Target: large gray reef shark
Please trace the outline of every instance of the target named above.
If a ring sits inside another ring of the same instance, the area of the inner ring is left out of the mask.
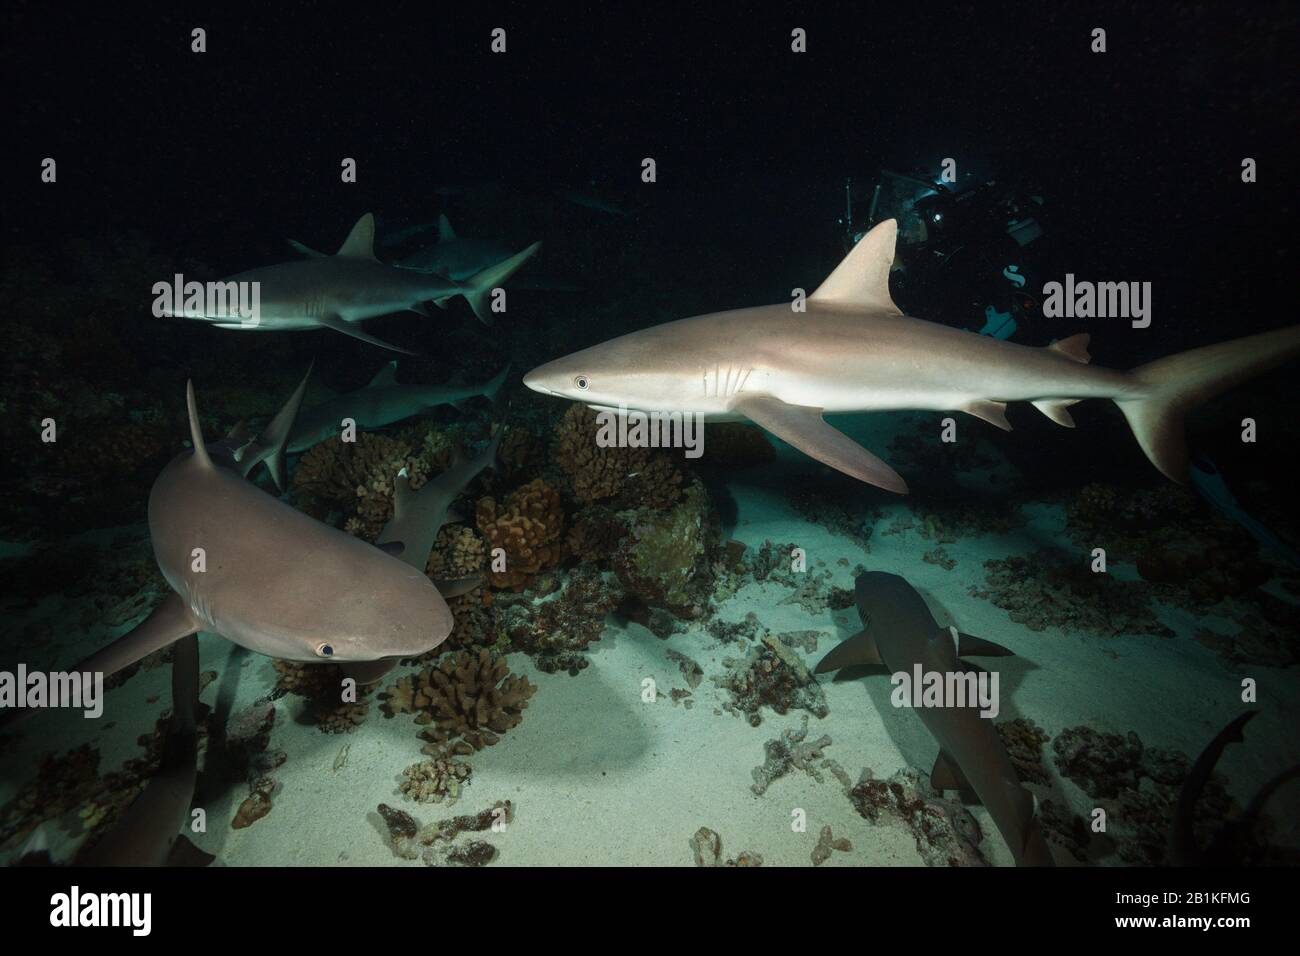
[[[496,397],[509,371],[509,365],[489,382],[472,385],[452,385],[400,384],[395,379],[396,362],[384,366],[366,387],[336,397],[301,412],[292,430],[287,451],[294,453],[303,451],[326,439],[341,434],[344,419],[351,419],[358,428],[369,429],[382,427],[422,413],[440,405],[458,403],[477,396]]]
[[[159,473],[148,498],[148,522],[155,559],[172,593],[137,626],[76,666],[75,670],[109,676],[184,637],[202,631],[217,634],[248,649],[274,658],[300,662],[364,662],[420,656],[442,643],[452,631],[453,618],[444,598],[424,572],[384,550],[308,516],[244,479],[241,468],[230,468],[229,443],[204,444],[192,383],[187,386],[187,404],[193,448],[178,455]],[[5,713],[4,724],[34,712],[27,710]]]
[[[939,626],[919,593],[903,577],[883,572],[863,572],[855,581],[855,597],[864,630],[842,642],[822,659],[815,669],[818,674],[851,666],[882,665],[892,673],[912,674],[918,665],[925,674],[949,675],[967,670],[958,657],[983,655],[1000,656],[1010,653],[998,645]],[[1018,865],[1055,865],[1035,814],[1034,797],[1021,785],[992,720],[981,716],[976,707],[917,707],[918,714],[941,748],[930,779],[936,789],[973,789],[1003,836]]]
[[[438,275],[406,270],[379,262],[374,255],[374,218],[368,213],[359,220],[338,252],[333,256],[295,261],[249,270],[220,281],[222,288],[238,288],[237,283],[258,284],[256,316],[241,315],[234,296],[214,297],[224,301],[186,302],[161,309],[161,313],[207,322],[221,328],[250,331],[295,331],[328,328],[393,351],[415,354],[364,332],[357,323],[371,318],[407,310],[428,314],[427,303],[443,306],[455,295],[464,296],[480,320],[491,325],[490,294],[540,248],[540,242],[462,282]]]
[[[811,457],[854,478],[901,494],[908,490],[904,480],[885,462],[828,424],[824,413],[912,409],[965,412],[1008,430],[1006,403],[1027,400],[1059,425],[1074,426],[1067,407],[1084,398],[1106,398],[1117,402],[1145,454],[1160,471],[1175,481],[1187,482],[1188,457],[1182,426],[1188,410],[1238,383],[1300,354],[1300,324],[1189,351],[1124,372],[1089,366],[1088,335],[1075,335],[1043,348],[1030,347],[904,316],[889,297],[888,282],[897,233],[896,221],[888,220],[871,229],[806,302],[806,312],[798,312],[788,303],[696,316],[634,332],[540,366],[524,376],[529,388],[603,409],[625,408],[646,413],[702,413],[706,419],[750,419]]]

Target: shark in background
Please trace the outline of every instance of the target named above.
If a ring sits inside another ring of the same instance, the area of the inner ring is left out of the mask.
[[[459,282],[471,282],[485,271],[512,258],[515,254],[509,246],[497,240],[461,237],[454,231],[446,215],[442,213],[436,222],[405,227],[388,236],[385,245],[396,247],[426,232],[437,230],[437,241],[393,261],[397,267],[427,274],[443,276]],[[523,275],[511,278],[511,287],[536,291],[581,292],[578,286],[550,278],[538,276],[530,270]],[[302,255],[313,258],[321,258],[325,255],[295,240],[289,240],[289,245]]]
[[[233,305],[205,302],[197,309],[187,305],[161,310],[165,314],[208,323],[220,328],[248,331],[298,331],[328,328],[392,351],[417,354],[364,332],[358,322],[406,310],[428,315],[428,302],[442,307],[457,294],[465,298],[480,321],[491,325],[490,295],[541,247],[539,243],[468,278],[464,283],[443,276],[384,265],[374,255],[374,218],[368,213],[361,217],[335,256],[324,256],[253,269],[221,280],[221,284],[256,283],[259,290],[258,315],[253,319],[240,315]]]
[[[381,428],[445,404],[455,405],[480,395],[495,400],[511,369],[508,365],[490,381],[475,385],[451,385],[400,384],[396,380],[396,361],[385,366],[364,388],[343,394],[301,412],[292,430],[287,447],[289,453],[299,453],[341,432],[343,419],[352,419],[360,429]]]
[[[890,573],[869,571],[857,576],[854,595],[864,630],[838,644],[814,668],[818,674],[853,666],[882,665],[891,673],[911,673],[918,664],[924,673],[950,674],[969,669],[958,659],[967,656],[1005,656],[1011,652],[996,644],[939,626],[919,593],[904,578]],[[1055,865],[1037,818],[1034,798],[1021,784],[992,719],[983,718],[974,707],[919,707],[915,711],[941,747],[931,775],[931,783],[938,790],[957,789],[973,791],[989,813],[1018,865],[1049,866]]]
[[[797,313],[790,302],[686,318],[634,332],[542,365],[525,375],[524,384],[536,391],[605,409],[700,414],[707,420],[750,420],[816,460],[857,479],[896,493],[907,493],[907,483],[890,465],[824,421],[824,414],[889,410],[962,411],[1008,431],[1007,402],[1028,401],[1058,425],[1073,427],[1069,406],[1087,397],[1116,401],[1147,458],[1168,478],[1188,482],[1188,456],[1183,427],[1187,412],[1225,390],[1300,355],[1300,325],[1195,349],[1122,372],[1089,365],[1088,334],[1075,335],[1043,348],[1030,347],[902,315],[889,296],[888,279],[895,252],[897,223],[887,219],[865,235]]]

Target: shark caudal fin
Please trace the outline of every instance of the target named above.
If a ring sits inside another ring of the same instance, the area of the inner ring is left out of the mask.
[[[484,269],[465,280],[463,294],[480,321],[487,325],[492,325],[490,304],[493,291],[500,286],[530,258],[540,249],[542,243],[536,242],[519,253],[497,264]]]
[[[1300,324],[1191,350],[1146,364],[1132,371],[1135,386],[1131,398],[1126,394],[1115,398],[1143,451],[1155,467],[1172,480],[1185,484],[1189,481],[1189,457],[1184,434],[1184,419],[1190,410],[1238,384],[1284,363],[1300,354]]]

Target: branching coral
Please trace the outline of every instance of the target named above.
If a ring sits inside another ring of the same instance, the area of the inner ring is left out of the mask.
[[[472,774],[472,768],[469,764],[455,759],[451,753],[443,751],[434,756],[405,768],[399,788],[409,799],[423,803],[456,803]]]
[[[552,455],[568,477],[575,497],[583,503],[611,501],[630,506],[665,507],[680,499],[683,473],[667,449],[604,446],[596,444],[600,426],[596,411],[577,404],[570,406],[556,428]]]
[[[484,535],[489,550],[503,549],[505,556],[505,570],[493,569],[489,577],[495,587],[523,590],[537,572],[555,567],[561,559],[564,513],[559,494],[541,479],[537,479],[512,492],[501,506],[490,496],[479,499],[476,516],[478,529]]]
[[[413,491],[422,486],[433,469],[428,449],[417,449],[411,442],[371,433],[358,433],[355,441],[345,442],[338,436],[313,447],[304,454],[293,475],[292,489],[303,510],[323,520],[332,511],[340,511],[346,517],[345,530],[372,541],[392,515],[393,482],[399,472],[405,467]]]
[[[613,557],[612,565],[620,580],[628,590],[648,606],[665,608],[682,617],[701,617],[707,605],[712,554],[718,547],[720,529],[703,486],[697,482],[689,487],[682,501],[668,511],[643,511]]]
[[[548,673],[564,671],[574,674],[587,666],[585,651],[589,645],[601,638],[607,615],[618,606],[623,596],[622,589],[594,570],[577,568],[570,573],[563,589],[558,594],[538,602],[516,603],[500,610],[497,626],[509,637],[512,646],[533,656],[539,669]]]
[[[402,678],[381,696],[386,714],[415,713],[417,724],[434,724],[420,735],[436,745],[454,744],[454,752],[464,752],[463,744],[474,750],[495,744],[500,736],[522,721],[522,712],[536,689],[526,678],[511,674],[504,658],[495,661],[490,651],[484,649],[477,657],[463,651],[447,655],[435,666],[431,666],[415,675]],[[425,752],[438,753],[437,747]]]

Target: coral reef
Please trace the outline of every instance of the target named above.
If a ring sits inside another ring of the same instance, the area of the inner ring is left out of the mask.
[[[445,655],[440,662],[414,675],[401,678],[381,696],[386,714],[416,713],[416,724],[433,724],[433,729],[422,732],[421,736],[435,745],[452,745],[453,752],[463,753],[465,747],[478,750],[496,743],[500,736],[522,721],[522,711],[537,688],[526,679],[511,674],[505,659],[495,659],[489,650],[485,649],[476,657],[463,651]],[[441,753],[438,747],[425,752]]]
[[[450,752],[442,750],[435,756],[404,768],[399,790],[410,799],[422,803],[440,803],[445,801],[453,805],[459,798],[463,788],[469,782],[473,768],[465,762],[456,760]]]
[[[700,460],[704,464],[734,469],[754,467],[768,464],[776,459],[776,451],[765,432],[759,427],[739,422],[718,422],[706,424],[704,431],[704,452]]]
[[[42,822],[54,819],[68,812],[93,796],[100,788],[98,769],[100,752],[86,743],[61,755],[46,754],[42,756],[36,777],[19,791],[0,811],[0,843],[22,838]]]
[[[499,571],[494,567],[490,574],[492,586],[520,591],[529,585],[537,572],[555,567],[561,559],[563,550],[564,510],[558,493],[541,479],[536,479],[510,494],[502,505],[490,496],[479,499],[476,513],[477,526],[486,541],[489,551],[503,548],[506,558],[505,570]]]
[[[596,439],[600,427],[596,411],[576,404],[570,406],[555,429],[552,455],[567,476],[575,498],[582,503],[608,502],[623,506],[667,507],[680,499],[683,473],[667,449],[597,446]]]
[[[846,790],[851,788],[851,781],[841,767],[834,761],[825,757],[823,751],[833,742],[827,734],[814,741],[808,741],[808,716],[803,714],[800,729],[789,728],[782,731],[779,737],[767,741],[764,746],[765,760],[763,766],[753,768],[752,775],[755,781],[751,788],[755,795],[762,796],[773,782],[796,769],[806,773],[819,783],[823,780],[821,773],[823,769],[828,770],[844,784]]]
[[[761,708],[766,706],[783,715],[794,709],[802,709],[819,718],[827,716],[829,710],[823,690],[800,657],[771,634],[765,634],[743,659],[725,658],[722,663],[728,670],[722,678],[715,678],[732,696],[723,707],[732,713],[745,714],[752,727],[761,724]]]
[[[874,823],[887,819],[898,820],[910,830],[915,840],[917,849],[926,865],[947,867],[988,865],[978,848],[982,835],[976,819],[956,800],[947,800],[931,788],[921,772],[911,768],[904,768],[887,780],[876,780],[869,770],[864,770],[858,783],[849,791],[850,801],[863,817]]]
[[[457,816],[453,819],[421,826],[411,814],[384,804],[378,805],[378,811],[388,831],[391,844],[398,857],[409,860],[422,860],[427,866],[450,865],[482,866],[496,859],[497,849],[483,840],[472,840],[460,845],[453,844],[460,834],[468,832],[503,832],[514,820],[514,805],[509,801],[501,801],[478,814]]]
[[[1049,784],[1051,779],[1042,762],[1042,747],[1051,738],[1036,724],[1026,717],[994,724],[1021,783]]]
[[[847,852],[852,850],[852,843],[846,838],[834,838],[830,825],[824,825],[820,832],[818,842],[811,853],[811,861],[814,866],[819,866],[828,860],[834,851]]]
[[[987,600],[1008,611],[1011,619],[1035,631],[1043,631],[1052,626],[1067,631],[1082,631],[1105,636],[1139,633],[1168,637],[1174,633],[1157,619],[1150,605],[1150,589],[1139,583],[1122,581],[1109,574],[1092,572],[1085,558],[1046,547],[1027,558],[1016,556],[984,562],[989,589],[969,588],[971,595]]]
[[[497,621],[499,630],[509,638],[512,647],[532,656],[538,669],[546,673],[565,672],[575,675],[587,666],[586,649],[602,637],[607,615],[616,609],[623,599],[622,589],[599,572],[579,566],[570,572],[561,590],[543,600],[511,603],[500,609]]]
[[[695,481],[687,489],[681,502],[667,511],[643,511],[613,557],[614,570],[627,590],[648,606],[663,608],[680,617],[702,617],[709,602],[710,556],[718,544],[720,529],[703,486]]]
[[[436,469],[429,448],[418,448],[411,442],[375,433],[359,432],[352,443],[333,437],[312,447],[303,455],[294,471],[291,485],[294,496],[303,511],[325,521],[333,511],[343,513],[345,531],[372,541],[392,516],[394,479],[402,469],[406,469],[412,490],[418,490]]]
[[[743,851],[734,858],[723,859],[721,837],[715,830],[701,826],[688,842],[697,867],[757,867],[762,865],[762,857],[755,853]]]

